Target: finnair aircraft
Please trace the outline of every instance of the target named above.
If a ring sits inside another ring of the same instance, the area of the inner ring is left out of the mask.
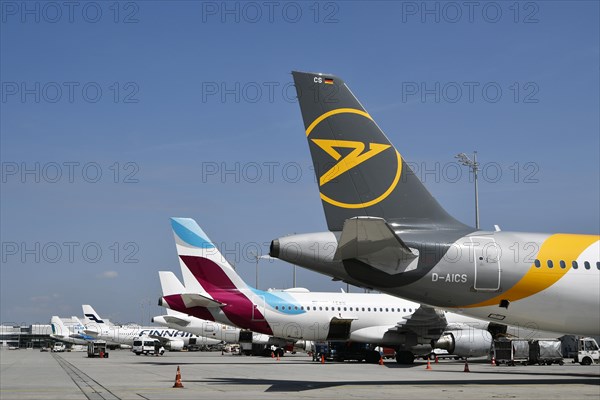
[[[71,322],[67,325],[63,320],[63,319],[57,316],[51,316],[51,325],[52,333],[49,337],[63,342],[81,345],[86,345],[91,340],[95,340],[95,338],[85,333],[85,327],[77,317],[73,316],[70,320]]]
[[[492,339],[491,333],[500,327],[495,324],[442,311],[384,294],[332,293],[314,293],[299,289],[284,291],[262,291],[248,286],[239,276],[194,220],[174,217],[171,221],[185,284],[185,292],[166,295],[159,301],[160,305],[206,320],[212,320],[280,338],[316,341],[333,340],[362,342],[372,344],[393,346],[397,348],[397,362],[402,363],[411,363],[416,355],[429,354],[432,349],[432,343],[439,342],[452,354],[466,357],[484,355],[489,351]],[[379,360],[379,354],[373,353],[373,361]]]
[[[171,329],[152,327],[134,327],[107,325],[103,320],[90,305],[82,305],[83,311],[88,321],[86,325],[85,333],[95,338],[108,341],[132,346],[135,338],[142,336],[146,336],[160,341],[164,347],[172,351],[178,351],[190,345],[209,345],[221,343],[220,340],[198,336],[187,332]]]
[[[376,289],[386,293],[503,324],[529,327],[549,331],[591,336],[600,335],[600,237],[596,235],[531,233],[477,230],[458,221],[446,212],[427,190],[342,79],[335,76],[315,73],[293,72],[306,135],[318,181],[320,195],[329,231],[287,236],[272,241],[269,255],[355,285]]]

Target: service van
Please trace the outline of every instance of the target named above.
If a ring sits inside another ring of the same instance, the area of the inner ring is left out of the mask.
[[[165,349],[159,340],[146,337],[139,337],[134,339],[133,343],[132,350],[137,356],[142,354],[147,355],[164,355]]]

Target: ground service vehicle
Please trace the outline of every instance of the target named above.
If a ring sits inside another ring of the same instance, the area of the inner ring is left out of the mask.
[[[529,344],[527,340],[523,339],[502,339],[494,341],[494,354],[496,365],[503,364],[511,365],[513,366],[519,363],[523,365],[527,365],[529,360]]]
[[[529,364],[550,365],[554,363],[561,365],[564,364],[562,353],[562,345],[560,340],[556,339],[541,339],[537,340],[531,340],[529,343]]]
[[[599,348],[595,339],[589,337],[579,338],[579,343],[577,357],[575,358],[575,362],[578,362],[582,365],[590,365],[593,363],[600,363],[600,357]]]
[[[329,361],[336,361],[340,362],[347,361],[364,361],[375,364],[379,362],[381,355],[379,351],[373,350],[369,344],[353,342],[319,342],[315,344],[315,355],[313,359],[320,362],[322,356]]]
[[[55,342],[52,348],[52,352],[64,352],[66,347],[64,343],[60,342]]]
[[[142,354],[147,355],[163,355],[165,351],[164,347],[161,345],[160,341],[146,337],[139,337],[134,340],[132,350],[137,356]]]
[[[92,358],[96,357],[103,358],[107,358],[109,357],[109,353],[107,351],[107,345],[105,341],[92,341],[88,343],[87,349],[87,353],[88,357]]]

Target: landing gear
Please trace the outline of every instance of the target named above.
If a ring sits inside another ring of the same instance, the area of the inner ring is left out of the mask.
[[[365,361],[370,364],[375,364],[379,363],[381,356],[379,352],[374,350],[371,350],[367,352],[365,357]]]
[[[282,357],[283,357],[285,352],[283,348],[277,348],[275,351],[275,355],[281,358]]]
[[[398,364],[409,365],[414,363],[415,358],[412,352],[408,351],[397,351],[396,354],[396,360]]]

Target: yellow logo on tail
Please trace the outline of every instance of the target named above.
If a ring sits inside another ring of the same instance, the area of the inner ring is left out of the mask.
[[[369,150],[365,152],[365,143],[356,141],[347,141],[323,139],[312,139],[312,141],[338,162],[338,163],[326,172],[320,178],[320,186],[324,186],[323,185],[364,162],[385,150],[391,147],[391,145],[374,143],[369,143]],[[354,149],[348,154],[344,158],[335,148],[343,148]]]

